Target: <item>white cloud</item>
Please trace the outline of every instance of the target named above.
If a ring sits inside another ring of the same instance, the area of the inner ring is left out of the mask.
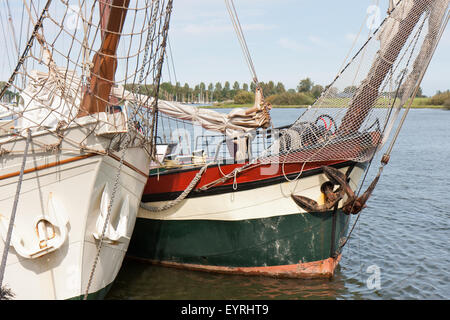
[[[318,46],[321,46],[322,47],[327,45],[327,42],[316,36],[310,36],[308,37],[309,41]]]
[[[278,42],[278,43],[282,48],[292,50],[298,52],[304,51],[305,47],[305,46],[301,44],[294,40],[287,38],[281,38]]]
[[[345,36],[345,38],[349,41],[354,42],[356,40],[357,36],[356,34],[352,33],[347,33]]]

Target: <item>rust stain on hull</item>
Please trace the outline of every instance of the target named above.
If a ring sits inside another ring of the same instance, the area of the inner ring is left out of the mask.
[[[216,266],[193,264],[189,264],[173,262],[151,260],[134,257],[128,257],[135,260],[143,260],[158,265],[182,269],[220,273],[229,274],[266,276],[280,278],[318,279],[328,279],[333,277],[336,268],[341,258],[341,254],[336,258],[330,258],[318,261],[288,265],[257,267],[232,267]]]

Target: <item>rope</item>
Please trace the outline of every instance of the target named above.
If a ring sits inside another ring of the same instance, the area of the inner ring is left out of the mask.
[[[31,140],[31,132],[32,131],[28,130],[28,134],[26,142],[25,150],[23,156],[21,168],[18,182],[15,196],[11,215],[4,247],[0,269],[0,289],[2,286],[6,265],[7,258],[11,241],[13,228],[16,215],[17,209],[23,178],[25,168],[29,145]]]
[[[131,138],[127,134],[128,141],[126,142],[121,156],[119,165],[112,191],[110,201],[107,210],[107,215],[104,223],[102,232],[94,261],[89,278],[85,293],[83,300],[87,300],[88,295],[90,287],[92,283],[93,278],[99,258],[104,239],[109,220],[110,220],[112,205],[114,201],[117,189],[119,184],[119,180],[122,170],[124,160],[126,152],[131,141]]]
[[[140,203],[140,207],[149,211],[154,212],[160,212],[165,211],[175,206],[185,199],[197,184],[201,178],[203,174],[207,168],[209,164],[205,164],[207,165],[203,166],[190,183],[188,187],[174,200],[173,200],[161,207],[154,207],[147,204],[143,202]]]
[[[234,5],[233,0],[225,0],[226,5],[231,19],[243,52],[245,58],[249,69],[253,77],[253,81],[254,81],[256,85],[259,85],[254,65],[244,36],[238,16]]]
[[[450,17],[450,13],[448,11],[444,23],[439,33],[437,39],[436,43],[430,55],[429,56],[425,66],[422,70],[413,94],[405,111],[401,119],[396,131],[390,144],[386,152],[383,156],[381,160],[381,165],[378,172],[377,176],[378,178],[381,174],[385,165],[387,165],[390,159],[390,155],[395,144],[402,127],[406,119],[406,117],[412,105],[414,98],[417,94],[426,71],[428,68],[435,51],[445,29]],[[339,248],[340,251],[346,244],[350,238],[355,227],[360,217],[360,212],[358,215],[349,233],[344,242]],[[367,176],[368,169],[366,173]],[[361,189],[363,182],[360,188]]]
[[[52,1],[53,0],[48,0],[45,7],[44,8],[39,19],[35,25],[34,30],[24,50],[20,59],[13,73],[7,82],[3,87],[0,93],[0,100],[12,84],[22,65],[27,57],[29,51],[33,44],[35,38],[38,32],[42,25],[42,23],[50,5]]]

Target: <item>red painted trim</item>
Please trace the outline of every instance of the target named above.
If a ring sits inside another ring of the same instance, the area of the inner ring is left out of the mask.
[[[233,267],[215,266],[192,264],[186,264],[173,262],[149,260],[135,257],[128,257],[135,260],[143,260],[158,265],[182,269],[229,274],[252,275],[267,276],[271,277],[284,278],[315,279],[332,278],[336,268],[341,258],[341,254],[336,258],[330,258],[318,261],[288,265],[259,267]]]
[[[197,169],[184,172],[175,172],[172,174],[154,175],[150,176],[144,190],[145,195],[175,192],[181,192],[185,190],[201,168]],[[298,173],[302,170],[303,163],[286,163],[285,165],[277,163],[273,174],[267,175],[261,175],[262,170],[267,170],[271,165],[258,165],[243,172],[236,177],[236,184],[266,180],[271,178],[283,176],[283,171],[286,176],[293,173]],[[223,176],[220,170],[225,174],[232,172],[236,168],[242,167],[245,164],[229,164],[218,167],[210,167],[205,171],[196,187],[196,189],[222,178]],[[304,172],[321,167],[325,165],[331,165],[347,161],[330,161],[328,162],[322,162],[306,163],[303,169]],[[231,185],[234,183],[234,179],[230,179],[213,187]]]

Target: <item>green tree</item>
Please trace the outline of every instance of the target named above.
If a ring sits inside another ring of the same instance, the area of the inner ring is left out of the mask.
[[[223,99],[227,100],[231,98],[230,94],[231,88],[229,80],[228,82],[227,80],[224,84],[224,86],[222,90],[222,95]]]
[[[278,94],[282,94],[282,93],[286,92],[286,90],[284,86],[281,82],[278,82],[275,88],[275,93]]]
[[[445,107],[443,108],[450,110],[450,98],[445,101],[444,102],[443,106]]]
[[[175,88],[175,101],[180,101],[180,97],[182,93],[181,86],[180,82],[177,82]]]
[[[247,83],[244,83],[242,87],[243,92],[244,91],[248,91],[249,89],[249,87]]]
[[[309,77],[305,79],[301,80],[298,86],[297,87],[297,91],[300,92],[306,93],[310,92],[314,84]]]
[[[345,88],[344,89],[343,93],[350,94],[354,94],[356,92],[357,88],[356,86],[352,85],[353,86],[348,86]]]
[[[214,94],[214,100],[217,101],[223,101],[222,98],[222,84],[219,82],[218,81],[215,85]]]
[[[314,85],[311,90],[311,95],[312,93],[313,97],[317,99],[322,93],[324,90],[323,86],[319,85]]]
[[[273,81],[270,81],[266,84],[264,93],[267,97],[268,96],[276,94],[276,92],[275,85]]]
[[[249,104],[253,103],[255,98],[255,94],[251,92],[245,91],[240,91],[235,95],[234,99],[234,103],[237,104]]]
[[[189,102],[190,98],[190,94],[191,90],[188,83],[185,83],[182,90],[183,100],[183,102]]]
[[[207,101],[211,102],[213,99],[214,86],[211,82],[208,86],[208,94]]]
[[[416,98],[421,98],[426,96],[423,95],[423,91],[421,87],[420,86],[416,95]]]

